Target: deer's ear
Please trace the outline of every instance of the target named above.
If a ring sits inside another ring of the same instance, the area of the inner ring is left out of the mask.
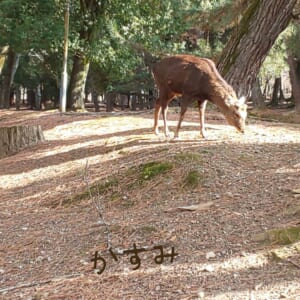
[[[242,96],[238,101],[240,105],[245,104],[246,100],[246,97],[244,96]]]

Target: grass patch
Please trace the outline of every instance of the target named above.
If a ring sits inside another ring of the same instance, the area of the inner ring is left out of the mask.
[[[133,207],[135,204],[135,202],[131,200],[127,200],[123,202],[122,203],[122,207],[125,209]]]
[[[117,178],[113,177],[109,178],[105,181],[106,182],[99,184],[94,185],[96,186],[91,187],[91,190],[92,194],[95,193],[103,194],[107,192],[113,188],[114,187],[118,186],[119,182]]]
[[[248,160],[252,159],[252,157],[251,157],[247,154],[246,153],[242,153],[241,155],[240,153],[239,160],[249,161]]]
[[[201,155],[198,153],[182,152],[175,155],[175,160],[178,162],[185,162],[183,163],[190,162],[200,162],[202,159]]]
[[[138,229],[139,232],[144,233],[150,233],[157,232],[157,228],[152,225],[146,225],[142,226],[139,228]]]
[[[292,226],[294,227],[290,227],[278,229],[274,229],[261,234],[256,235],[255,240],[259,241],[260,242],[266,242],[272,244],[283,245],[287,245],[292,244],[298,241],[300,241],[300,226]]]
[[[296,205],[298,206],[293,206],[285,210],[284,214],[287,215],[299,216],[300,218],[300,205]]]
[[[150,180],[158,175],[162,174],[172,169],[173,167],[173,165],[167,162],[150,162],[140,166],[140,173],[139,177],[140,181],[149,180]]]
[[[90,186],[89,189],[86,189],[80,193],[77,194],[71,197],[64,199],[61,204],[64,206],[66,206],[81,202],[81,201],[85,200],[90,197],[90,193],[93,196],[102,195],[112,191],[112,195],[110,200],[116,200],[120,196],[118,192],[114,191],[113,189],[119,185],[119,182],[117,178],[113,177],[111,177],[101,183],[96,183]]]
[[[190,170],[184,180],[183,185],[185,187],[192,188],[196,188],[202,183],[203,179],[202,173],[201,175],[198,170]]]

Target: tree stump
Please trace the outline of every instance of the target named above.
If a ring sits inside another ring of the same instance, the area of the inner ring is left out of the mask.
[[[0,127],[0,159],[14,153],[18,152],[27,146],[34,145],[45,140],[42,130],[40,125],[36,125],[32,126],[25,125],[23,126]]]

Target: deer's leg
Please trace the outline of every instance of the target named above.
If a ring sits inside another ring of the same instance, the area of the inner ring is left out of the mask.
[[[175,133],[174,138],[178,138],[179,134],[179,129],[180,131],[181,124],[184,118],[184,116],[187,110],[188,104],[190,100],[190,98],[186,96],[183,96],[181,102],[181,108],[179,120],[177,126]]]
[[[204,139],[206,138],[205,123],[205,112],[207,101],[208,100],[198,100],[198,104],[200,120],[200,134]]]
[[[169,137],[170,136],[169,131],[167,124],[167,115],[168,107],[167,103],[161,106],[162,114],[164,125],[164,133],[166,137]]]
[[[155,106],[154,119],[154,132],[157,136],[159,133],[158,124],[159,116],[161,109],[160,99],[157,99]]]

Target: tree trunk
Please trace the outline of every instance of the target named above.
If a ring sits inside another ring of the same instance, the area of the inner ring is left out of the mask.
[[[0,129],[0,159],[6,156],[19,151],[25,147],[36,144],[39,142],[44,141],[44,136],[40,125],[34,125],[32,126],[24,126],[2,127]]]
[[[224,50],[219,60],[218,67],[224,77],[234,88],[237,92],[238,96],[244,95],[249,96],[259,70],[268,52],[274,43],[279,34],[286,28],[291,18],[291,14],[294,6],[297,0],[267,0],[252,0],[244,14],[239,24],[236,28]]]
[[[35,100],[36,98],[35,91],[31,89],[29,90],[28,88],[27,93],[27,101],[30,108],[31,109],[36,109],[35,104],[36,104]]]
[[[89,63],[87,59],[83,56],[75,55],[73,61],[73,66],[71,75],[70,80],[67,103],[67,108],[73,110],[84,110],[85,108],[84,99],[85,89],[85,85],[88,72],[89,68]]]
[[[295,108],[296,112],[300,114],[300,61],[296,59],[293,55],[290,54],[288,57],[288,62],[290,70],[290,76],[292,88],[292,96],[295,104]]]
[[[277,107],[279,104],[279,99],[281,87],[281,77],[279,77],[275,78],[275,80],[273,90],[272,98],[270,104],[273,107]]]
[[[86,55],[84,50],[78,50],[73,59],[73,66],[70,79],[67,103],[67,108],[74,110],[81,110],[85,108],[84,101],[84,97],[85,85],[88,73],[90,63]],[[90,0],[80,0],[81,26],[79,32],[79,38],[84,45],[90,46],[94,40],[98,38],[97,33],[99,25],[98,21],[100,16],[104,14],[105,10],[106,1]]]
[[[6,61],[9,49],[9,46],[3,46],[5,47],[1,47],[0,56],[0,76],[2,73],[2,71],[5,64],[5,60]]]
[[[3,108],[9,108],[10,106],[10,101],[11,87],[15,73],[17,69],[19,61],[20,56],[13,51],[13,50],[9,49],[7,56],[7,63],[5,67],[4,68],[3,75],[3,79],[0,91],[0,109]]]
[[[114,101],[116,96],[114,93],[106,93],[105,97],[106,101],[106,112],[112,112],[113,110],[114,105]]]
[[[35,106],[37,110],[41,110],[41,98],[42,100],[41,95],[42,97],[41,92],[41,85],[39,84],[35,90],[35,96],[36,94],[35,101]]]
[[[130,103],[130,110],[135,111],[136,111],[137,107],[137,95],[135,94],[133,94],[129,97],[131,98]]]
[[[21,100],[21,93],[20,88],[17,88],[16,91],[16,110],[20,110]]]
[[[257,77],[253,85],[251,94],[251,98],[253,102],[254,107],[261,108],[265,107],[265,103],[264,101],[265,99],[262,93],[260,85],[260,81]]]
[[[98,99],[98,95],[94,90],[92,93],[92,100],[94,104],[95,110],[95,112],[100,112],[100,107]]]

